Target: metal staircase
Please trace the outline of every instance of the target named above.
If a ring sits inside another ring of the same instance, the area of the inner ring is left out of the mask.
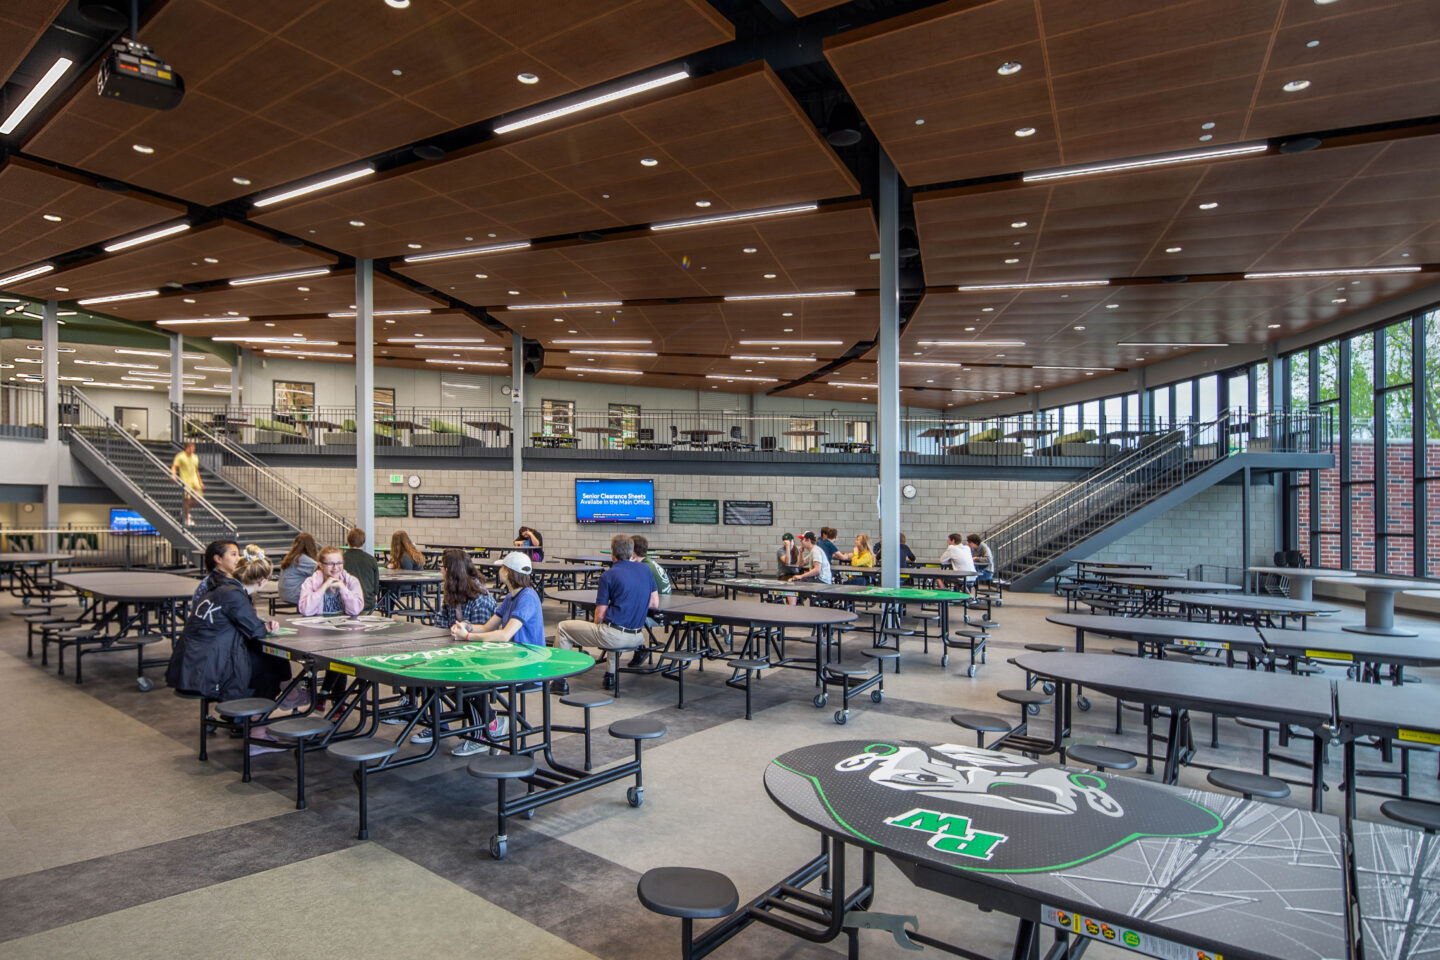
[[[1143,445],[1040,500],[985,535],[999,561],[1000,575],[1019,590],[1033,589],[1059,572],[1254,462],[1238,455],[1247,451],[1271,461],[1271,454],[1311,453],[1330,447],[1319,435],[1322,424],[1312,415],[1223,416],[1214,421],[1185,423],[1168,433],[1154,435]]]

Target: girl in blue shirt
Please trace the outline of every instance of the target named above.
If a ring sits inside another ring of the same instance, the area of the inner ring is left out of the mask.
[[[483,623],[493,619],[497,603],[481,581],[475,568],[465,551],[451,547],[442,554],[443,590],[441,606],[434,619],[436,626],[449,627],[453,635],[459,637],[463,626],[472,623]],[[470,756],[481,752],[486,748],[478,741],[463,739],[451,751],[454,756]],[[465,702],[471,725],[478,725],[481,720],[478,703],[468,698]],[[429,744],[434,734],[427,727],[411,736],[411,743]],[[447,724],[442,726],[442,731],[449,729]]]

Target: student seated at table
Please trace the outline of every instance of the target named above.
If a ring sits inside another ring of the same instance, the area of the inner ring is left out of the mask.
[[[353,616],[360,614],[364,606],[363,590],[358,580],[344,569],[344,555],[340,548],[332,546],[321,550],[316,571],[303,582],[297,606],[301,616],[326,616],[343,614]]]
[[[418,571],[424,569],[424,558],[422,553],[418,550],[404,530],[397,530],[393,532],[389,551],[388,568],[394,570],[405,570]]]
[[[277,585],[279,598],[285,602],[298,606],[301,588],[305,580],[315,573],[318,566],[319,548],[313,536],[307,532],[300,532],[280,562],[280,575]]]
[[[513,552],[502,558],[498,571],[499,577],[509,593],[492,615],[477,627],[472,624],[468,630],[463,623],[452,626],[451,633],[456,639],[466,641],[509,642],[538,647],[545,646],[544,621],[540,598],[532,585],[533,564],[524,553]],[[509,734],[509,717],[500,714],[486,729],[490,740],[494,741]],[[551,684],[558,693],[569,693],[568,682],[561,680]]]
[[[806,567],[804,571],[792,577],[792,581],[807,580],[827,584],[833,583],[833,576],[827,554],[819,545],[813,532],[807,531],[804,535],[802,551],[802,564]]]
[[[836,553],[831,560],[857,567],[874,568],[876,560],[868,535],[860,534],[856,536],[853,550],[849,553]],[[867,576],[863,574],[857,574],[849,578],[848,583],[867,583]]]
[[[615,535],[611,540],[611,555],[614,562],[600,577],[593,621],[565,620],[559,623],[555,647],[567,649],[586,648],[598,649],[597,662],[604,662],[608,652],[633,650],[643,643],[645,621],[649,609],[659,608],[659,597],[652,574],[645,565],[631,562],[633,555],[633,541],[629,535]]]
[[[825,552],[828,561],[833,565],[838,548],[834,541],[838,534],[836,528],[828,526],[822,526],[820,532],[820,537],[817,543]]]
[[[794,535],[787,531],[782,537],[781,546],[776,550],[777,568],[777,577],[781,579],[787,579],[794,573],[800,562],[799,551]]]
[[[365,550],[366,534],[361,528],[355,527],[349,531],[346,538],[349,549],[344,551],[343,562],[344,570],[353,576],[361,585],[364,600],[362,612],[367,613],[371,612],[376,604],[379,587],[379,571],[378,564],[373,556]]]
[[[532,561],[538,562],[544,560],[543,547],[543,538],[539,532],[526,525],[522,525],[517,533],[513,545],[527,554]]]
[[[434,619],[434,626],[450,629],[453,636],[462,640],[472,624],[485,624],[492,620],[496,609],[496,601],[482,582],[479,574],[466,552],[458,548],[447,548],[442,555],[442,595],[440,608]],[[486,747],[478,741],[463,740],[450,751],[456,756],[469,756],[483,751]],[[478,725],[481,720],[478,703],[466,699],[466,706],[471,725]],[[412,734],[411,743],[428,744],[432,741],[432,731],[427,728]],[[386,723],[399,723],[404,721],[393,719]],[[448,729],[448,724],[441,729]]]
[[[249,544],[231,571],[217,574],[214,587],[196,600],[175,643],[166,674],[166,683],[177,690],[198,693],[220,702],[249,696],[274,699],[290,678],[289,661],[262,653],[260,642],[279,626],[273,621],[263,623],[255,612],[252,595],[266,584],[274,569],[259,547]],[[252,738],[271,740],[264,725],[251,728]],[[249,749],[252,754],[274,752],[279,749],[251,743]],[[299,702],[284,706],[303,706]]]
[[[948,544],[939,561],[942,568],[954,570],[964,573],[972,574],[977,573],[972,553],[961,534],[951,532],[948,536]]]
[[[657,593],[662,596],[672,594],[673,587],[670,577],[663,567],[652,558],[648,557],[648,539],[640,535],[634,535],[632,539],[635,560],[645,566],[650,572],[654,580]]]
[[[978,533],[972,533],[966,538],[978,571],[977,582],[988,582],[993,580],[995,572],[995,560],[992,548]]]
[[[238,542],[231,540],[216,540],[207,545],[201,562],[205,573],[192,596],[192,602],[197,600],[204,594],[214,589],[219,582],[232,574],[241,557]]]
[[[906,537],[904,533],[899,534],[900,548],[900,565],[903,567],[916,565],[917,561],[912,549],[907,544]],[[882,555],[882,543],[877,542],[875,546],[875,554],[878,562]]]

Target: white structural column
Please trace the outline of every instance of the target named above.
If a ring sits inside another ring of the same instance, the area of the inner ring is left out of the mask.
[[[168,398],[172,411],[169,418],[171,426],[171,440],[176,443],[183,443],[183,426],[178,411],[184,404],[183,355],[183,335],[177,333],[171,336],[170,351],[171,368]]]
[[[58,355],[58,303],[52,300],[46,302],[43,312],[42,339],[42,361],[46,479],[44,506],[44,527],[48,530],[56,530],[58,523],[60,454]],[[51,551],[56,550],[56,536],[52,533],[46,535],[44,550]]]
[[[237,347],[234,361],[231,365],[229,387],[230,392],[229,403],[233,411],[237,411],[241,403],[240,387],[241,377],[241,366],[244,350]]]
[[[524,419],[524,357],[523,336],[518,333],[512,333],[511,418],[513,528],[518,531],[523,522],[523,460],[522,456]]]
[[[892,163],[882,148],[879,152],[879,208],[880,260],[879,305],[879,364],[877,378],[877,431],[880,489],[879,503],[881,536],[884,546],[882,553],[882,586],[899,586],[900,544],[900,489],[899,452],[902,439],[900,430],[898,237],[899,229],[898,177]]]
[[[374,542],[374,459],[375,455],[373,338],[374,334],[373,305],[373,261],[367,259],[355,261],[355,297],[356,311],[355,346],[356,472],[356,524],[366,532],[365,550],[370,550]]]

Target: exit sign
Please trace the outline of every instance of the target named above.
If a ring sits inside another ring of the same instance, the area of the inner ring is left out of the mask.
[[[405,479],[403,474],[391,474],[389,477],[389,482],[393,484],[403,484]]]

